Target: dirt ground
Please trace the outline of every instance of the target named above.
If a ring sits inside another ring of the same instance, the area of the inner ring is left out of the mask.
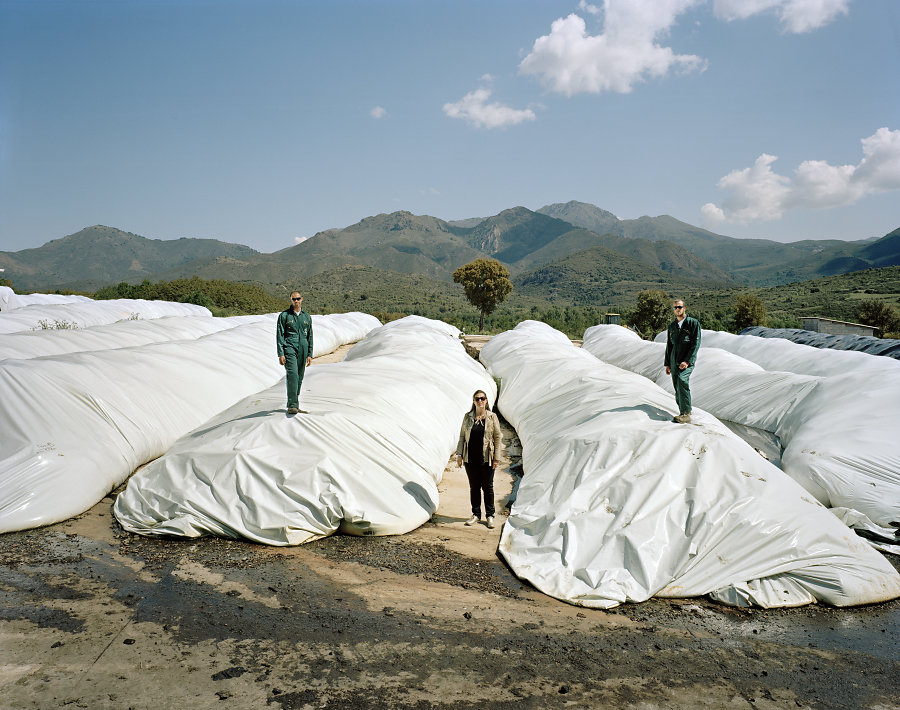
[[[125,533],[111,516],[113,493],[80,517],[44,528],[0,536],[0,708],[328,708],[900,708],[900,601],[846,611],[817,606],[775,611],[733,609],[703,599],[659,600],[602,611],[580,608],[549,598],[516,578],[496,554],[504,514],[495,530],[462,525],[469,513],[467,478],[450,460],[440,487],[441,505],[431,521],[408,535],[386,538],[331,537],[296,548],[276,548],[225,539],[157,540]],[[504,468],[496,476],[498,510],[507,502],[517,477]],[[514,471],[517,461],[515,432],[506,428]]]

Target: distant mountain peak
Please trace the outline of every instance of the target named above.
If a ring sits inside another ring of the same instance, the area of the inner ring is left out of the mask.
[[[346,229],[353,231],[360,231],[374,229],[390,231],[412,231],[421,232],[438,230],[445,232],[449,231],[447,224],[441,220],[430,216],[418,216],[406,210],[402,210],[389,213],[383,213],[366,218]]]
[[[537,212],[544,215],[565,221],[575,226],[601,234],[610,233],[621,235],[622,233],[620,220],[612,213],[594,205],[573,200],[566,203],[556,203],[540,208]]]
[[[571,200],[565,203],[555,203],[544,207],[536,211],[546,214],[550,211],[558,210],[561,211],[573,211],[578,210],[609,218],[619,219],[614,214],[593,204],[575,200]]]

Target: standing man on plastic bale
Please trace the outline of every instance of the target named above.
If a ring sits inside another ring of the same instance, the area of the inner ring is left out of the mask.
[[[299,414],[299,395],[306,367],[311,364],[313,349],[313,331],[311,317],[307,312],[301,310],[303,297],[297,290],[290,294],[291,306],[279,314],[276,329],[276,341],[279,363],[286,368],[287,406],[287,414]]]
[[[679,299],[672,302],[676,318],[667,328],[667,343],[665,353],[665,370],[667,375],[671,375],[675,392],[676,401],[680,413],[672,421],[678,423],[690,423],[691,399],[689,381],[700,345],[701,335],[701,326],[698,320],[687,316],[684,301]]]

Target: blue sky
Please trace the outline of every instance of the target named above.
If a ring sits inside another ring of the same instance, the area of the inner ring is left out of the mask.
[[[105,224],[153,238],[212,237],[272,252],[329,228],[348,226],[367,216],[401,209],[448,219],[488,216],[518,204],[532,209],[573,199],[596,204],[624,219],[665,214],[728,236],[790,240],[879,237],[900,226],[900,8],[896,0],[676,0],[538,1],[334,0],[318,2],[251,0],[0,0],[0,251],[35,247],[93,224]]]

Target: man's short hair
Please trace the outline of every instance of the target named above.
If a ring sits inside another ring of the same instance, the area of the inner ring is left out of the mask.
[[[293,290],[289,295],[292,297],[295,293],[302,297],[302,293],[301,292],[297,290]]]

